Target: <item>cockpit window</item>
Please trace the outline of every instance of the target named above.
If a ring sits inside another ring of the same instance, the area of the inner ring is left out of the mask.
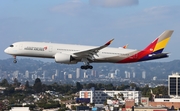
[[[14,45],[10,45],[10,47],[14,47]]]

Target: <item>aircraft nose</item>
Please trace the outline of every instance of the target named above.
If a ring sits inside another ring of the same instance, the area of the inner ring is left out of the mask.
[[[8,48],[7,48],[3,51],[6,53],[8,53]]]

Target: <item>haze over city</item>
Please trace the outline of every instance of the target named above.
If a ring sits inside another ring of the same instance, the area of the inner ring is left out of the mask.
[[[111,45],[111,47],[120,47],[126,44],[129,44],[129,48],[139,49],[143,49],[145,47],[164,31],[169,29],[174,30],[172,37],[164,51],[172,53],[168,59],[163,59],[163,61],[168,61],[176,59],[179,59],[178,51],[179,43],[179,33],[180,23],[178,22],[180,17],[179,5],[178,5],[180,1],[176,0],[172,1],[164,0],[153,1],[135,0],[110,0],[112,1],[104,0],[60,0],[62,1],[55,0],[51,1],[45,0],[40,0],[35,2],[27,1],[14,0],[10,1],[6,1],[0,0],[0,23],[0,33],[1,41],[0,48],[1,60],[12,57],[4,53],[4,49],[14,42],[21,41],[35,41],[52,42],[63,43],[76,44],[95,45],[99,46],[103,44],[107,41],[113,38],[115,39]]]

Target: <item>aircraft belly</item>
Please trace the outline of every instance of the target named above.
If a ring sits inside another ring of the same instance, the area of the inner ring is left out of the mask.
[[[93,62],[108,62],[115,63],[119,61],[124,59],[124,57],[116,56],[111,57],[113,56],[109,57],[106,57],[94,59],[96,60]]]

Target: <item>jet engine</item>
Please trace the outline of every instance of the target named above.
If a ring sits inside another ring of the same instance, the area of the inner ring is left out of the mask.
[[[55,62],[58,63],[71,64],[75,64],[78,62],[72,60],[76,60],[71,56],[73,55],[61,53],[57,53],[56,55],[55,53]]]

